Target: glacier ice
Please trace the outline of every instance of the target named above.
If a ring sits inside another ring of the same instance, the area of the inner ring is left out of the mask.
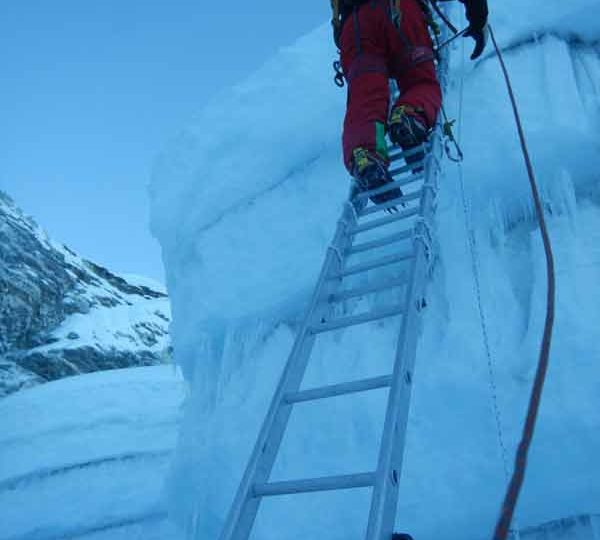
[[[345,98],[332,84],[329,58],[335,58],[327,24],[281,51],[258,72],[205,107],[158,160],[151,187],[153,231],[162,246],[173,313],[172,334],[176,358],[191,386],[176,457],[169,482],[173,513],[191,538],[216,539],[288,353],[348,188],[338,146]],[[600,429],[599,324],[600,284],[600,71],[598,7],[596,1],[538,2],[507,2],[491,7],[498,37],[507,47],[507,57],[548,214],[557,263],[558,311],[552,361],[537,434],[517,518],[520,526],[600,510]],[[437,214],[439,258],[431,285],[418,357],[397,523],[421,540],[488,538],[506,485],[491,401],[487,361],[483,351],[457,167],[446,161]],[[466,157],[463,167],[469,218],[477,245],[484,307],[494,364],[503,435],[511,461],[533,375],[544,314],[545,265],[511,112],[497,64],[490,54],[477,64],[464,63],[463,43],[456,43],[452,52],[451,84],[445,100],[450,116],[460,118],[459,133]],[[273,475],[278,479],[341,473],[373,468],[382,420],[383,395],[375,393],[357,398],[342,398],[296,410]],[[365,492],[350,492],[266,501],[257,521],[256,538],[359,538],[367,513]],[[388,321],[321,339],[305,381],[306,386],[387,373],[397,326]]]
[[[185,385],[171,365],[100,372],[72,377],[23,391],[0,400],[2,427],[0,434],[0,501],[2,520],[0,539],[93,538],[97,540],[114,540],[118,538],[140,538],[162,540],[175,540],[181,536],[168,520],[163,495],[163,486],[177,434]]]

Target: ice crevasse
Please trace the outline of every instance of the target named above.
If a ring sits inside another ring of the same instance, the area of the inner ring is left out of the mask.
[[[169,485],[172,513],[192,539],[213,539],[218,535],[292,343],[348,190],[348,179],[340,157],[340,134],[346,96],[332,84],[331,60],[335,54],[327,24],[278,52],[254,75],[209,103],[166,149],[157,162],[151,186],[153,232],[162,245],[173,312],[172,334],[176,358],[191,388]],[[397,521],[398,527],[423,540],[489,538],[506,482],[468,247],[469,233],[474,238],[503,439],[510,468],[532,380],[545,311],[545,263],[517,137],[498,65],[490,52],[476,64],[467,60],[469,43],[457,42],[451,52],[450,85],[444,100],[450,116],[459,119],[457,128],[466,158],[463,165],[465,204],[457,165],[444,161],[435,226],[439,254],[430,284],[419,347]],[[598,338],[600,302],[600,7],[589,1],[519,3],[513,0],[492,6],[494,27],[507,57],[548,216],[557,265],[557,315],[552,360],[536,437],[517,517],[523,527],[568,515],[600,512],[600,346]],[[374,470],[386,399],[381,392],[296,407],[273,474],[274,480]],[[368,492],[359,490],[265,500],[257,521],[255,538],[360,538],[368,515]],[[399,322],[388,321],[320,337],[304,383],[306,387],[389,373]]]

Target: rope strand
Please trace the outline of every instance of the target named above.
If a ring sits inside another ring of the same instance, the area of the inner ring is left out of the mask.
[[[502,417],[499,404],[498,393],[498,387],[496,383],[496,367],[489,338],[488,326],[483,304],[480,270],[480,258],[474,228],[470,217],[471,213],[468,203],[462,163],[458,161],[459,181],[467,238],[471,261],[471,268],[474,280],[474,285],[484,350],[486,354],[491,401],[495,419],[496,430],[504,476],[507,483],[510,479],[508,452],[502,427]],[[461,71],[458,104],[458,144],[462,144],[465,60],[465,41],[462,39],[461,56]],[[513,540],[520,540],[519,528],[516,518],[512,518],[513,527],[510,531],[513,535]]]
[[[490,26],[490,34],[506,83],[518,131],[521,146],[527,170],[544,247],[548,282],[547,299],[547,308],[544,329],[536,374],[530,397],[528,409],[521,440],[518,447],[513,474],[507,489],[494,534],[494,540],[506,540],[523,483],[527,465],[528,454],[534,433],[546,376],[548,368],[555,314],[555,276],[553,252],[533,167],[530,157],[514,93],[508,72],[500,49],[496,41],[494,33]]]

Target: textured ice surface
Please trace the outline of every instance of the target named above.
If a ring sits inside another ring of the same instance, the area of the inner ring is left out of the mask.
[[[345,96],[331,82],[330,60],[335,57],[327,25],[280,52],[257,73],[207,106],[164,154],[156,168],[152,187],[154,232],[162,245],[173,312],[172,328],[176,358],[192,386],[170,484],[173,511],[195,540],[217,538],[294,336],[349,186],[338,148]],[[492,6],[500,44],[510,46],[507,56],[544,199],[556,253],[558,289],[555,338],[550,373],[517,520],[522,526],[600,510],[600,417],[600,346],[598,342],[600,262],[600,60],[594,40],[600,38],[596,2],[540,2],[507,2]],[[419,540],[489,538],[503,493],[505,478],[492,406],[488,367],[482,343],[457,166],[446,160],[437,213],[439,259],[430,289],[418,359],[398,513],[398,529],[411,531]],[[458,130],[466,157],[463,169],[469,220],[477,245],[484,307],[492,353],[504,442],[511,462],[534,372],[544,314],[545,270],[541,241],[533,217],[526,175],[506,93],[496,61],[489,57],[477,63],[463,62],[471,43],[454,45],[450,86],[446,101],[449,114],[460,119]],[[273,477],[278,479],[373,470],[383,415],[384,393],[375,393],[296,407]],[[361,491],[266,500],[257,521],[256,539],[360,538],[367,516],[368,493]],[[320,338],[304,386],[387,374],[398,322],[384,322]],[[460,106],[461,76],[465,98]]]
[[[162,492],[174,445],[180,417],[180,407],[184,394],[184,383],[171,366],[118,370],[73,377],[21,392],[0,401],[0,504],[2,519],[0,540],[21,539],[93,538],[97,540],[113,540],[117,538],[175,540],[178,535],[166,518],[167,511]]]
[[[521,536],[522,540],[597,540],[600,536],[600,516],[596,515],[582,515],[553,521],[536,527],[532,527],[524,530]]]

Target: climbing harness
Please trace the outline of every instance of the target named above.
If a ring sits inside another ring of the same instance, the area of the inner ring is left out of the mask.
[[[494,540],[505,540],[508,536],[510,526],[518,500],[524,479],[527,463],[527,459],[534,433],[546,376],[548,368],[555,314],[555,296],[556,292],[554,260],[551,242],[545,218],[544,211],[532,163],[527,146],[526,140],[511,81],[502,53],[496,41],[493,29],[489,27],[490,34],[501,68],[507,87],[523,153],[543,243],[545,255],[548,284],[546,306],[546,314],[544,328],[534,383],[532,387],[526,418],[521,439],[518,448],[512,477],[507,489],[494,534]]]
[[[338,87],[342,88],[345,84],[345,80],[343,71],[341,67],[341,64],[339,60],[335,60],[333,63],[333,67],[335,72],[334,81],[334,82]]]
[[[418,0],[432,38],[435,44],[433,54],[430,49],[419,47],[414,47],[400,30],[402,15],[399,0],[389,0],[389,14],[399,33],[400,37],[410,52],[410,61],[403,69],[407,69],[424,61],[435,60],[439,62],[439,56],[444,48],[466,32],[466,28],[459,32],[446,16],[437,4],[437,0]],[[381,59],[372,55],[361,53],[359,25],[357,7],[355,6],[352,12],[353,21],[360,59],[354,62],[348,73],[344,73],[339,59],[333,62],[333,67],[335,72],[334,83],[340,88],[358,76],[370,72],[387,73],[387,67]],[[463,153],[453,134],[454,121],[449,119],[442,103],[444,146],[445,153],[450,160],[456,162],[462,161],[464,157]],[[332,0],[334,34],[336,43],[339,47],[339,38],[344,21],[339,8],[339,0]],[[438,15],[454,35],[440,44],[441,27],[435,19],[433,11]],[[374,7],[379,4],[373,2]]]
[[[432,51],[429,47],[413,46],[407,38],[401,31],[402,13],[399,0],[388,0],[388,12],[392,22],[396,28],[409,53],[410,62],[403,69],[408,69],[422,62],[433,60],[439,61],[437,47]],[[342,29],[348,14],[344,15],[340,9],[340,0],[331,0],[332,14],[331,24],[334,32],[334,40],[340,55],[340,41]],[[417,0],[420,6],[431,34],[437,39],[441,34],[441,28],[434,16],[429,3],[435,4],[434,0]],[[333,63],[335,85],[342,88],[345,81],[349,81],[355,74],[344,74],[340,61],[336,59]],[[352,11],[357,39],[360,39],[358,31],[357,8],[364,3],[368,3],[368,0],[355,2]],[[443,21],[455,34],[459,33],[445,16]],[[444,47],[455,38],[451,38],[440,47],[440,51]],[[372,6],[377,6],[380,0],[371,0]],[[436,13],[443,15],[443,11],[436,5]],[[385,63],[382,63],[384,67],[379,69],[386,72]],[[360,50],[360,41],[356,49]],[[372,68],[365,71],[373,71]]]

